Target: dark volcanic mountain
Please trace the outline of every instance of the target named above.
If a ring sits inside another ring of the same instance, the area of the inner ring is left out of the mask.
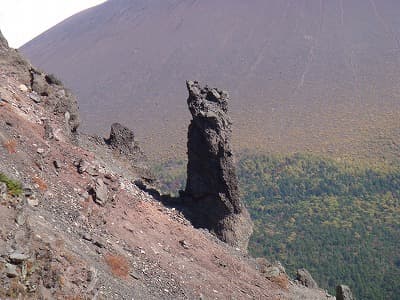
[[[200,80],[231,91],[231,112],[235,126],[234,139],[236,148],[260,148],[275,151],[312,150],[325,153],[372,153],[377,140],[379,144],[397,145],[400,125],[400,21],[398,17],[400,2],[392,0],[340,0],[334,1],[300,0],[256,0],[252,1],[226,0],[134,0],[110,0],[104,4],[76,15],[56,26],[24,46],[20,49],[36,64],[59,75],[78,94],[84,128],[90,132],[103,133],[114,120],[128,124],[146,144],[146,153],[162,153],[167,156],[186,152],[185,133],[190,116],[186,111],[186,92],[184,83],[186,79]]]

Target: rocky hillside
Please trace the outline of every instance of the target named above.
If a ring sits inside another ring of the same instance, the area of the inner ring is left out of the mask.
[[[149,155],[158,157],[185,156],[186,150],[185,134],[190,117],[182,100],[187,96],[182,82],[191,78],[223,87],[231,92],[231,114],[235,127],[233,133],[234,149],[250,148],[276,152],[309,151],[332,155],[387,156],[389,152],[382,153],[376,144],[385,143],[390,147],[394,136],[398,145],[400,112],[399,21],[400,1],[386,0],[341,0],[331,1],[309,0],[255,0],[250,3],[238,0],[152,0],[110,0],[102,5],[83,12],[56,26],[24,46],[20,49],[37,65],[60,75],[79,96],[84,128],[93,133],[106,133],[111,123],[117,119],[135,129]]]
[[[105,138],[84,135],[78,131],[79,118],[76,100],[54,75],[44,73],[31,65],[16,50],[8,48],[7,43],[0,33],[0,240],[0,298],[59,299],[260,299],[326,299],[331,297],[323,291],[305,287],[311,279],[301,276],[297,282],[290,281],[280,263],[269,264],[266,260],[255,260],[238,248],[231,247],[217,239],[209,230],[195,229],[179,210],[164,205],[134,183],[152,181],[144,162],[144,157],[130,130],[120,124],[113,124],[110,137]]]

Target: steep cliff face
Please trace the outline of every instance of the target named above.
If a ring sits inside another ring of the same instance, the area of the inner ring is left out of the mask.
[[[187,180],[185,195],[190,200],[186,200],[196,213],[193,221],[195,226],[208,228],[217,234],[220,239],[231,245],[246,249],[252,230],[252,223],[246,209],[241,201],[231,145],[232,123],[228,113],[228,105],[229,97],[227,92],[205,86],[201,87],[198,82],[188,81],[187,85],[189,96],[187,101],[192,118],[188,131],[188,153]]]

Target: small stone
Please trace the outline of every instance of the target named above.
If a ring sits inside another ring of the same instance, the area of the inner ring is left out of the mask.
[[[25,92],[29,91],[28,90],[27,86],[23,84],[20,84],[22,85],[18,85],[20,86],[18,87],[20,91]]]
[[[108,189],[106,185],[104,184],[103,180],[99,178],[100,179],[97,179],[96,185],[94,191],[94,201],[98,204],[102,206],[103,206],[107,203],[108,199]]]
[[[54,138],[54,134],[52,126],[50,124],[49,120],[44,120],[44,128],[45,134],[44,132],[44,137],[46,140],[50,140]]]
[[[64,141],[65,139],[65,138],[61,129],[57,128],[59,129],[55,129],[53,132],[54,138],[56,141]]]
[[[39,200],[35,198],[28,198],[27,201],[28,204],[33,207],[37,207],[39,204]]]
[[[23,190],[24,192],[24,196],[27,197],[31,197],[33,194],[33,192],[31,188],[27,187],[26,186]]]
[[[16,252],[10,255],[9,258],[11,262],[16,263],[18,264],[23,262],[29,259],[29,255],[24,254]]]
[[[41,100],[40,96],[34,93],[30,93],[29,96],[29,98],[35,102],[36,103],[41,103],[42,100]]]
[[[90,234],[86,233],[85,232],[82,236],[83,239],[87,241],[92,241],[92,238]]]
[[[99,175],[99,174],[95,167],[91,166],[89,166],[86,171],[89,175],[94,177]]]
[[[105,248],[105,242],[99,239],[97,239],[93,241],[93,244],[98,247],[101,248]]]
[[[131,277],[137,280],[141,279],[140,278],[140,277],[135,271],[131,271],[129,274]]]
[[[89,167],[90,166],[88,162],[82,159],[81,159],[78,164],[77,169],[78,167],[78,172],[81,174],[83,174]]]
[[[60,169],[62,167],[62,163],[58,160],[54,160],[53,163],[53,164],[56,169]]]
[[[179,242],[181,246],[185,249],[189,249],[190,247],[190,243],[188,243],[188,242],[184,240],[180,240]]]
[[[7,276],[11,278],[14,278],[18,276],[19,275],[17,269],[17,267],[15,265],[7,263],[5,266],[6,269],[5,270]]]
[[[25,224],[26,220],[25,216],[21,213],[17,215],[15,219],[16,223],[21,226],[23,226]]]

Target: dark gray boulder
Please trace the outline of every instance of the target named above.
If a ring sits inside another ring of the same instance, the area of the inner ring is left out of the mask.
[[[312,277],[310,273],[306,269],[302,268],[302,269],[297,270],[296,279],[303,285],[310,288],[318,288],[318,285]]]
[[[344,285],[338,285],[336,288],[336,300],[353,300],[355,299],[352,294],[351,290],[348,286]]]
[[[115,123],[111,125],[110,136],[108,140],[108,144],[114,149],[118,150],[121,154],[129,155],[136,151],[137,147],[135,144],[133,131],[119,123]]]
[[[188,81],[187,86],[189,93],[187,101],[192,118],[188,131],[188,152],[187,181],[184,195],[186,204],[190,206],[193,213],[192,222],[194,226],[208,229],[212,231],[222,240],[233,246],[243,249],[247,248],[249,238],[252,232],[252,224],[247,210],[241,202],[231,144],[231,120],[228,114],[228,105],[229,97],[227,93],[218,89],[200,86],[198,82]]]

